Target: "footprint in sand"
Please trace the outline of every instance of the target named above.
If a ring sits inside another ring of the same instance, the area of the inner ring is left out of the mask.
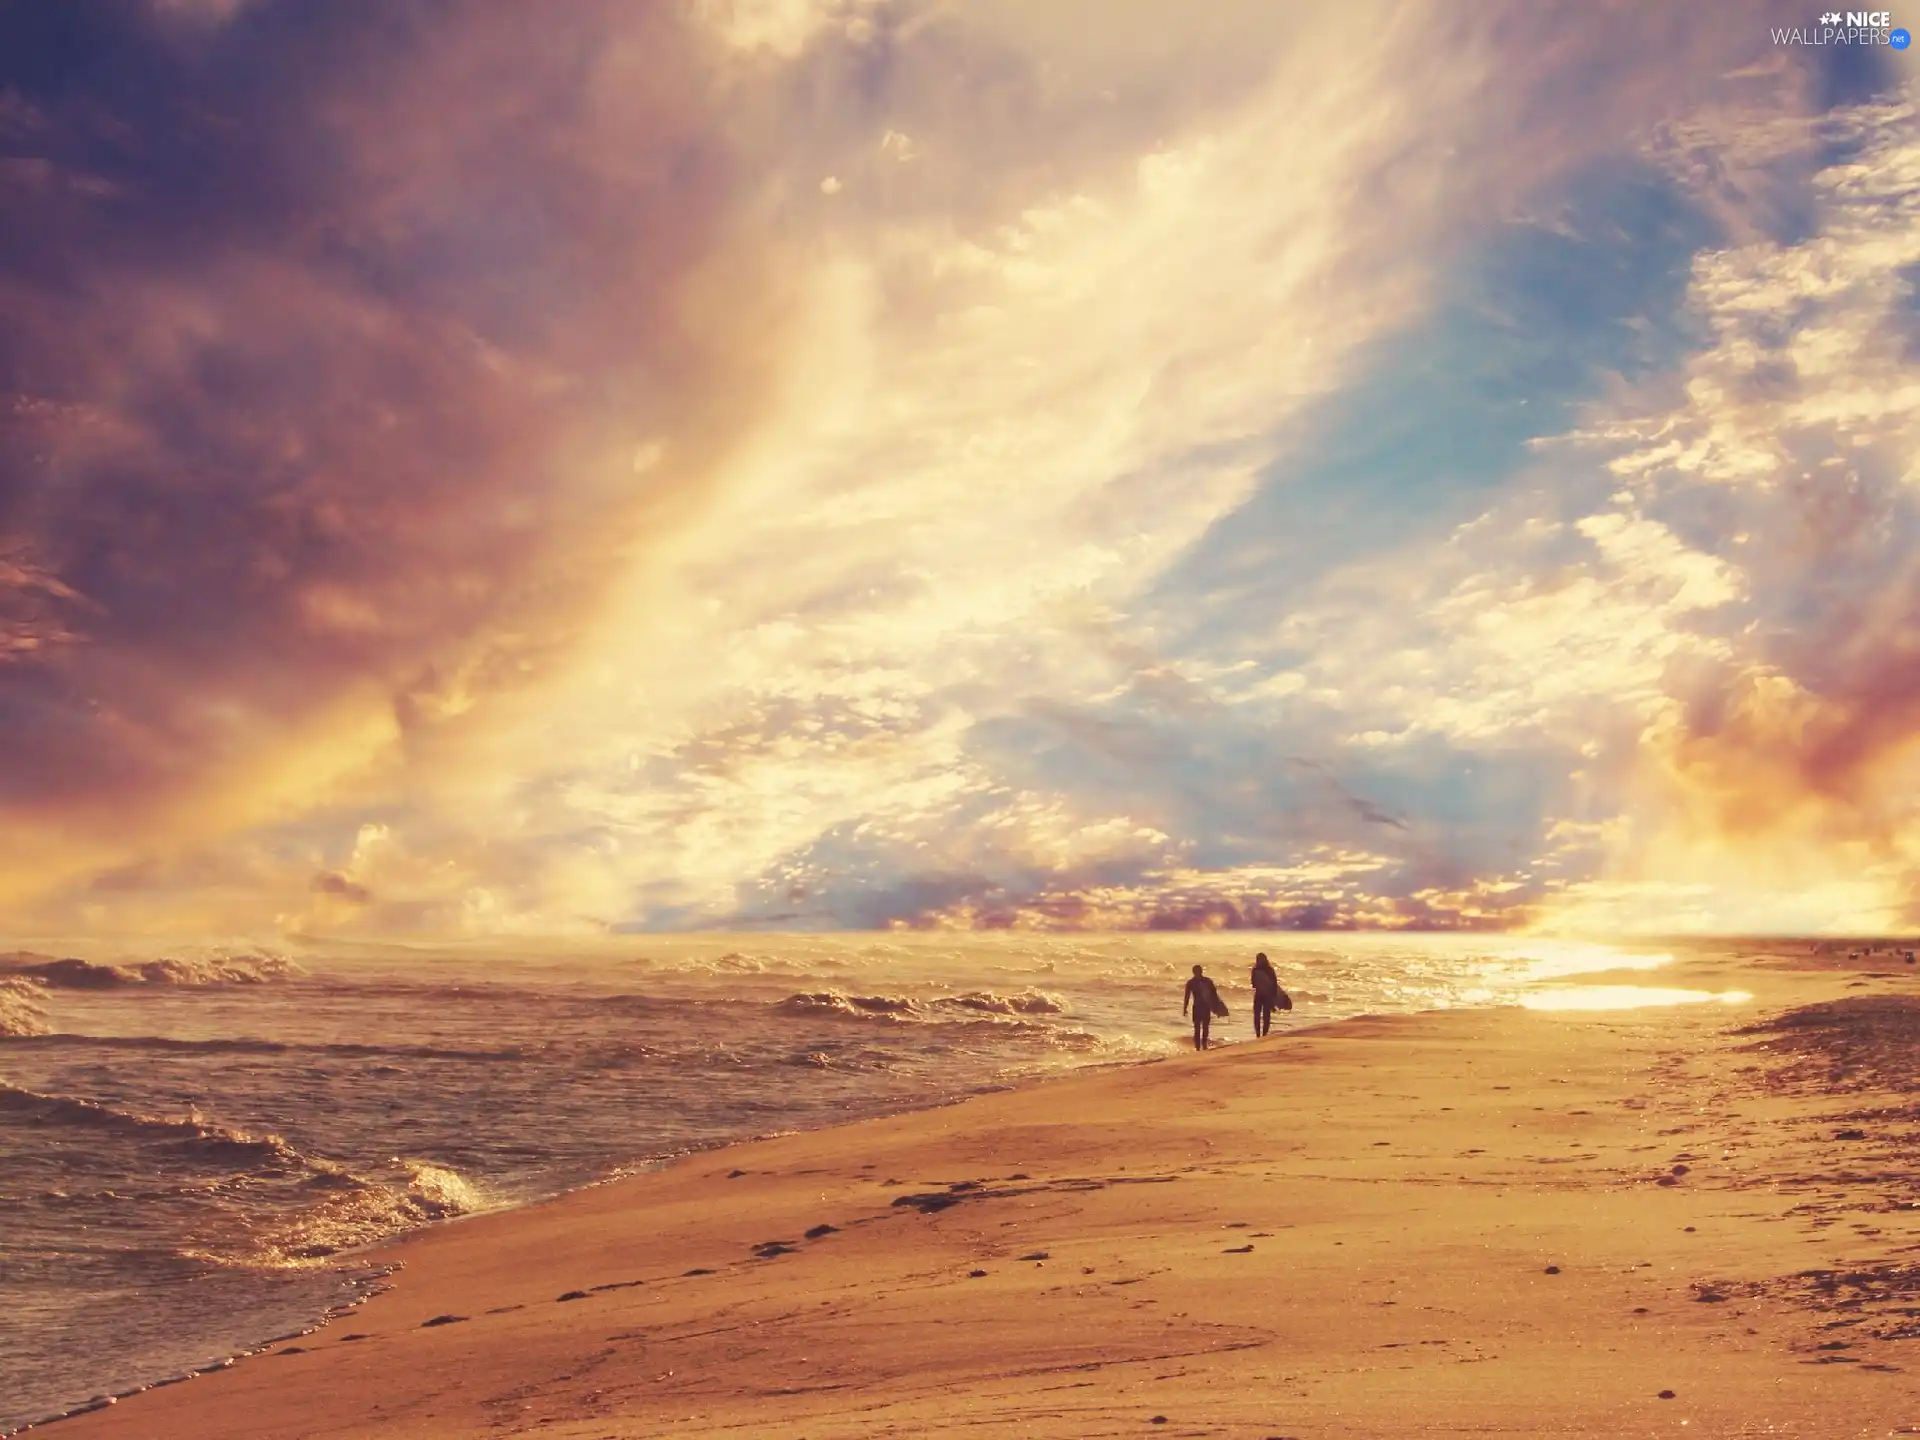
[[[588,1292],[580,1290],[571,1290],[558,1296],[556,1303],[563,1303],[588,1298]]]
[[[451,1314],[442,1314],[422,1322],[421,1328],[431,1328],[465,1322],[469,1317]]]
[[[1248,1245],[1226,1249],[1223,1253],[1232,1254],[1240,1254],[1251,1253],[1254,1248],[1250,1243]]]
[[[804,1238],[815,1239],[838,1232],[838,1227],[827,1223],[823,1223],[807,1229],[804,1233]]]

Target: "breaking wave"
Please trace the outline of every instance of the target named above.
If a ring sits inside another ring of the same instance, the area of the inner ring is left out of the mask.
[[[847,995],[837,991],[795,993],[778,1002],[773,1008],[781,1014],[808,1017],[831,1017],[901,1021],[921,1018],[924,1013],[918,1001],[905,997]]]
[[[149,1115],[81,1098],[41,1093],[0,1082],[0,1118],[33,1127],[90,1132],[100,1137],[88,1145],[133,1144],[146,1150],[141,1172],[164,1184],[133,1191],[105,1189],[78,1196],[64,1190],[39,1196],[42,1203],[158,1200],[166,1197],[221,1196],[230,1207],[228,1224],[174,1254],[204,1264],[275,1268],[305,1266],[424,1224],[487,1208],[483,1195],[454,1169],[429,1161],[395,1158],[390,1176],[371,1178],[325,1158],[304,1153],[278,1134],[255,1135],[222,1127],[191,1115],[177,1118]]]
[[[938,999],[934,1003],[937,1007],[997,1015],[1023,1016],[1064,1014],[1066,1010],[1066,1004],[1057,997],[1040,991],[1029,989],[1013,995],[1001,995],[988,991],[972,992]]]
[[[278,1135],[255,1136],[206,1123],[194,1116],[171,1118],[148,1115],[81,1098],[46,1094],[0,1082],[0,1116],[39,1126],[82,1129],[168,1143],[177,1153],[237,1164],[285,1168],[311,1164]]]
[[[32,982],[20,977],[0,978],[0,1038],[16,1038],[47,1035],[49,1031],[41,988]]]
[[[108,963],[22,951],[0,958],[0,976],[28,979],[54,989],[97,990],[143,985],[168,986],[203,986],[229,984],[261,984],[306,973],[290,959],[270,953],[246,954],[213,953],[201,956],[163,957],[150,960]]]
[[[488,1207],[484,1196],[464,1177],[449,1167],[421,1160],[397,1160],[402,1173],[393,1183],[366,1178],[323,1162],[305,1185],[310,1203],[262,1227],[235,1258],[251,1266],[299,1267],[323,1262],[347,1250],[359,1248],[431,1222],[471,1214]]]
[[[1023,1020],[1065,1014],[1067,1006],[1060,998],[1032,989],[1007,996],[984,990],[920,1000],[911,997],[880,995],[861,996],[832,990],[791,994],[773,1007],[780,1013],[796,1017],[840,1018],[902,1023],[970,1023]]]

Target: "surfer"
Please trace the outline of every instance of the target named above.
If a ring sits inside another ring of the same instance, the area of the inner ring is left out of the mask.
[[[1183,1017],[1191,1007],[1194,1030],[1194,1046],[1196,1050],[1204,1050],[1209,1046],[1211,1020],[1216,1016],[1226,1016],[1228,1011],[1212,980],[1204,975],[1203,967],[1196,963],[1191,977],[1186,984],[1183,999]]]
[[[1280,985],[1277,976],[1265,953],[1258,953],[1251,971],[1255,1038],[1263,1037],[1269,1033],[1275,1009],[1291,1010],[1291,999]]]

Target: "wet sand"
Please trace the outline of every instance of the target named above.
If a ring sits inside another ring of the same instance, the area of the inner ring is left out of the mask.
[[[1920,1427],[1920,1081],[1920,979],[1884,955],[1863,961],[1700,961],[1607,982],[1752,990],[1753,1002],[1591,1012],[1467,1011],[1358,1021],[1134,1068],[1070,1078],[930,1111],[737,1146],[538,1207],[439,1227],[387,1248],[393,1288],[309,1337],[40,1431],[61,1440],[473,1436],[1038,1436],[1877,1436]],[[1816,1002],[1838,1002],[1770,1035],[1738,1028]]]

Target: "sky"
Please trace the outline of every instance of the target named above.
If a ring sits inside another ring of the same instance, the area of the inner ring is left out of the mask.
[[[1289,4],[1150,0],[336,0],[0,0],[0,925],[15,934],[406,936],[792,928],[1433,928],[1569,932],[1893,932],[1920,925],[1920,65],[1893,47],[1778,43],[1819,9],[1771,0]]]

